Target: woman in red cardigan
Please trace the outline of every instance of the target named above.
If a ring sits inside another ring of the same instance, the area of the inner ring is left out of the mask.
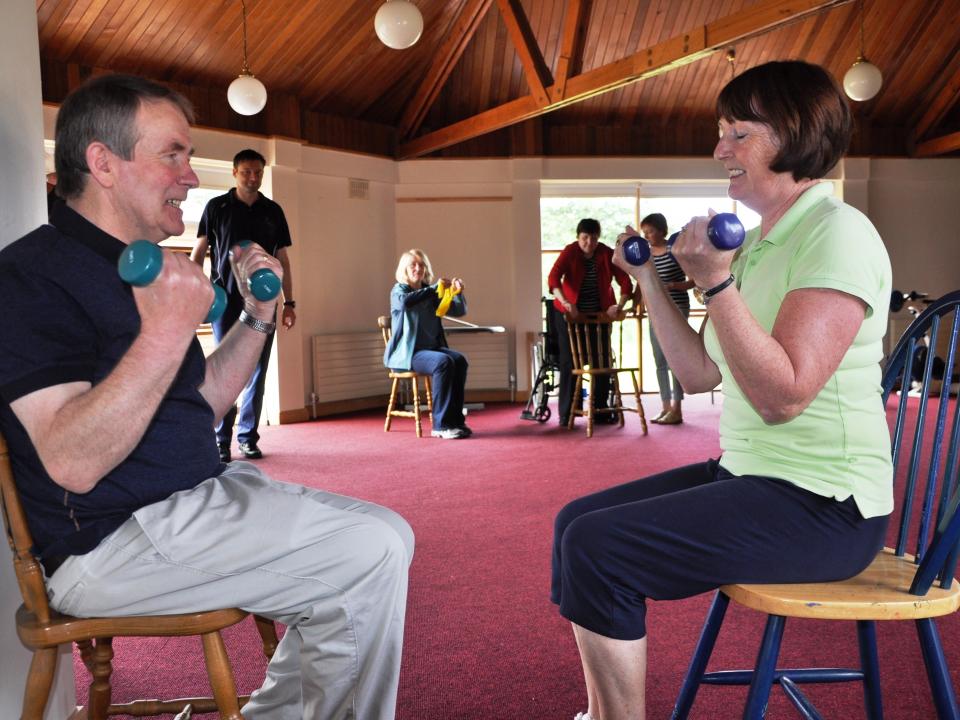
[[[554,306],[561,314],[558,318],[560,375],[558,395],[558,412],[560,426],[567,426],[572,402],[573,379],[572,375],[573,363],[567,336],[567,322],[576,320],[579,315],[604,312],[612,318],[618,317],[632,292],[631,278],[612,263],[613,249],[599,242],[601,229],[598,220],[587,218],[578,223],[576,241],[566,246],[561,252],[549,274],[548,280],[550,292],[554,297]],[[609,376],[597,376],[596,380],[594,408],[606,408],[609,394]],[[597,422],[616,422],[616,414],[599,414]],[[616,300],[611,284],[615,278],[620,288],[620,301]]]

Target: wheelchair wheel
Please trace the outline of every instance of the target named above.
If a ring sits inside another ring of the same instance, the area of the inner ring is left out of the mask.
[[[551,415],[551,411],[549,407],[538,407],[534,412],[534,417],[538,422],[542,423],[546,422],[550,419]]]

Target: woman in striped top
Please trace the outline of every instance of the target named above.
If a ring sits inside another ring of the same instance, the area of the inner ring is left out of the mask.
[[[688,279],[667,245],[668,226],[664,215],[657,213],[646,215],[641,222],[641,232],[649,244],[652,258],[658,275],[674,303],[685,317],[689,317],[690,305],[688,290],[695,285]],[[669,368],[666,358],[654,331],[653,324],[649,323],[650,339],[656,365],[656,371],[662,404],[662,413],[651,421],[658,424],[678,424],[682,422],[681,404],[683,397],[683,389],[676,377]]]

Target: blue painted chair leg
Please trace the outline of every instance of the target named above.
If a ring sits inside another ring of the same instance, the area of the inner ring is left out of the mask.
[[[764,718],[775,673],[778,655],[786,620],[784,616],[769,615],[757,660],[753,678],[743,716],[744,720],[760,720]]]
[[[672,720],[685,720],[691,709],[702,678],[712,652],[729,603],[729,598],[718,590],[715,595],[679,694],[672,715]]]
[[[804,720],[823,720],[823,718],[813,705],[800,689],[787,675],[783,675],[779,682],[785,693]]]
[[[876,621],[857,621],[858,642],[860,652],[861,668],[864,674],[863,683],[866,714],[869,720],[882,720],[883,713],[876,630]]]
[[[960,720],[960,711],[951,681],[939,635],[935,624],[932,619],[915,620],[923,656],[931,689],[939,720]]]

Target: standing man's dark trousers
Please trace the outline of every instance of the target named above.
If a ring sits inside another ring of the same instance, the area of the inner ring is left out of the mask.
[[[275,333],[270,333],[266,338],[260,357],[247,383],[238,398],[239,408],[235,405],[229,409],[216,429],[217,441],[221,447],[230,447],[234,424],[237,424],[237,443],[258,443],[259,437],[258,428],[265,390],[267,371]],[[213,334],[218,345],[237,319],[239,313],[231,313],[229,308],[220,319],[212,323]]]
[[[571,351],[566,315],[557,311],[555,315],[555,319],[558,336],[559,374],[558,399],[558,417],[560,425],[567,425],[573,401],[574,378],[572,374],[573,366],[573,359]],[[610,375],[597,375],[592,378],[591,392],[594,393],[594,409],[608,408],[610,381]],[[597,355],[596,339],[589,333],[588,339],[594,355]],[[582,398],[576,399],[578,409],[582,407]]]

